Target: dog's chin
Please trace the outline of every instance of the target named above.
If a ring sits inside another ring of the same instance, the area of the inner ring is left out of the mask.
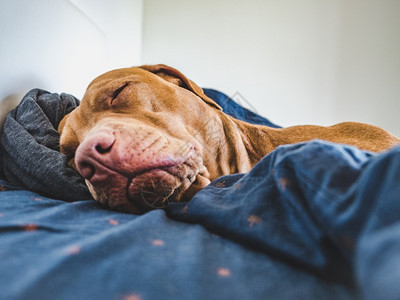
[[[174,167],[172,168],[151,170],[136,176],[129,182],[127,189],[127,197],[130,203],[137,206],[143,210],[147,210],[159,208],[163,208],[171,202],[180,201],[181,195],[187,190],[194,179],[193,176],[188,176],[182,177],[181,172]]]
[[[120,180],[116,180],[119,174],[114,177],[114,186],[107,186],[107,184],[94,186],[88,181],[86,182],[95,200],[99,202],[107,208],[122,212],[137,214],[142,214],[153,209],[165,208],[169,203],[174,202],[188,201],[201,189],[210,183],[208,179],[200,175],[198,171],[191,170],[188,173],[188,168],[174,166],[174,167],[163,169],[155,169],[144,172],[132,178],[128,178],[121,176]]]

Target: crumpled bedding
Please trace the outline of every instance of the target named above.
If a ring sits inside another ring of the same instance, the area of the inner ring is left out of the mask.
[[[172,218],[196,224],[201,224],[216,234],[252,247],[277,259],[313,272],[322,278],[328,278],[334,282],[354,283],[363,299],[399,299],[400,293],[400,145],[385,153],[373,154],[353,147],[316,140],[311,142],[292,145],[282,146],[262,159],[248,174],[240,174],[221,177],[199,193],[188,204],[174,203],[168,209],[168,215]]]
[[[400,146],[384,153],[374,154],[353,147],[315,140],[307,143],[282,146],[263,158],[248,174],[238,174],[221,177],[202,190],[189,203],[173,203],[163,210],[155,210],[139,216],[105,210],[95,201],[77,197],[75,202],[62,201],[17,188],[5,181],[0,181],[0,257],[7,257],[0,264],[0,290],[6,299],[279,299],[398,299],[400,292],[400,187]],[[227,96],[220,95],[223,103]]]
[[[65,93],[60,95],[37,89],[33,89],[25,95],[18,106],[7,115],[1,137],[2,167],[5,178],[14,185],[23,187],[41,194],[68,201],[79,199],[90,199],[91,197],[82,177],[70,168],[66,168],[67,158],[59,152],[59,135],[57,131],[58,125],[64,116],[79,105],[79,100],[73,96]]]

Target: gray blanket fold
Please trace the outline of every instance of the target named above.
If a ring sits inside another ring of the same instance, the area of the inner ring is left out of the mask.
[[[67,157],[59,152],[59,134],[56,129],[63,117],[79,105],[79,100],[70,94],[54,94],[38,89],[34,89],[26,94],[19,105],[7,115],[1,136],[0,143],[2,148],[0,153],[3,172],[3,176],[11,183],[36,192],[45,195],[68,201],[87,199],[92,198],[82,178],[74,169],[66,167]]]

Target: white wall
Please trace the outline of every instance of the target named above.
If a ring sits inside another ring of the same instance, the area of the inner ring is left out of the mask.
[[[54,92],[69,92],[81,98],[87,85],[94,77],[110,69],[145,63],[166,63],[176,67],[202,86],[218,88],[230,95],[240,92],[259,113],[284,126],[308,123],[327,125],[345,120],[363,121],[381,126],[400,136],[400,122],[396,120],[400,107],[400,0],[249,0],[245,1],[211,0],[194,1],[180,0],[20,0],[6,1],[0,0],[0,121],[27,90],[37,87]]]
[[[230,95],[240,92],[259,113],[284,126],[309,123],[327,125],[345,120],[368,122],[384,127],[400,136],[400,123],[396,116],[400,110],[400,0],[250,0],[246,1],[214,0],[193,1],[177,0],[164,1],[154,0],[144,0],[144,17],[142,63],[166,63],[176,67],[202,86],[217,88]]]
[[[339,119],[358,119],[377,124],[394,132],[400,137],[400,120],[399,116],[400,110],[400,0],[369,0],[349,1],[343,0],[343,5],[340,16],[341,22],[340,39],[338,43],[336,56],[338,64],[335,81],[335,116]]]
[[[142,0],[19,0],[7,1],[1,0],[0,6],[0,126],[5,115],[28,90],[38,87],[56,93],[66,92],[81,97],[90,81],[100,74],[113,68],[139,64],[140,60],[142,25]]]

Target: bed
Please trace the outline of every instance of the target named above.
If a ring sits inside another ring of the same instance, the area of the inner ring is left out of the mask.
[[[0,294],[2,299],[306,299],[399,299],[400,292],[400,146],[379,154],[362,151],[354,147],[316,140],[306,143],[282,146],[263,158],[249,173],[219,177],[187,203],[173,203],[164,209],[154,210],[140,216],[106,210],[93,200],[79,175],[65,166],[66,159],[58,151],[58,135],[55,129],[63,116],[80,104],[79,100],[68,94],[54,94],[36,89],[29,92],[15,110],[8,114],[1,137],[0,184]],[[226,113],[248,122],[278,127],[268,120],[242,107],[224,94],[212,89],[205,89],[206,94],[221,105]]]

